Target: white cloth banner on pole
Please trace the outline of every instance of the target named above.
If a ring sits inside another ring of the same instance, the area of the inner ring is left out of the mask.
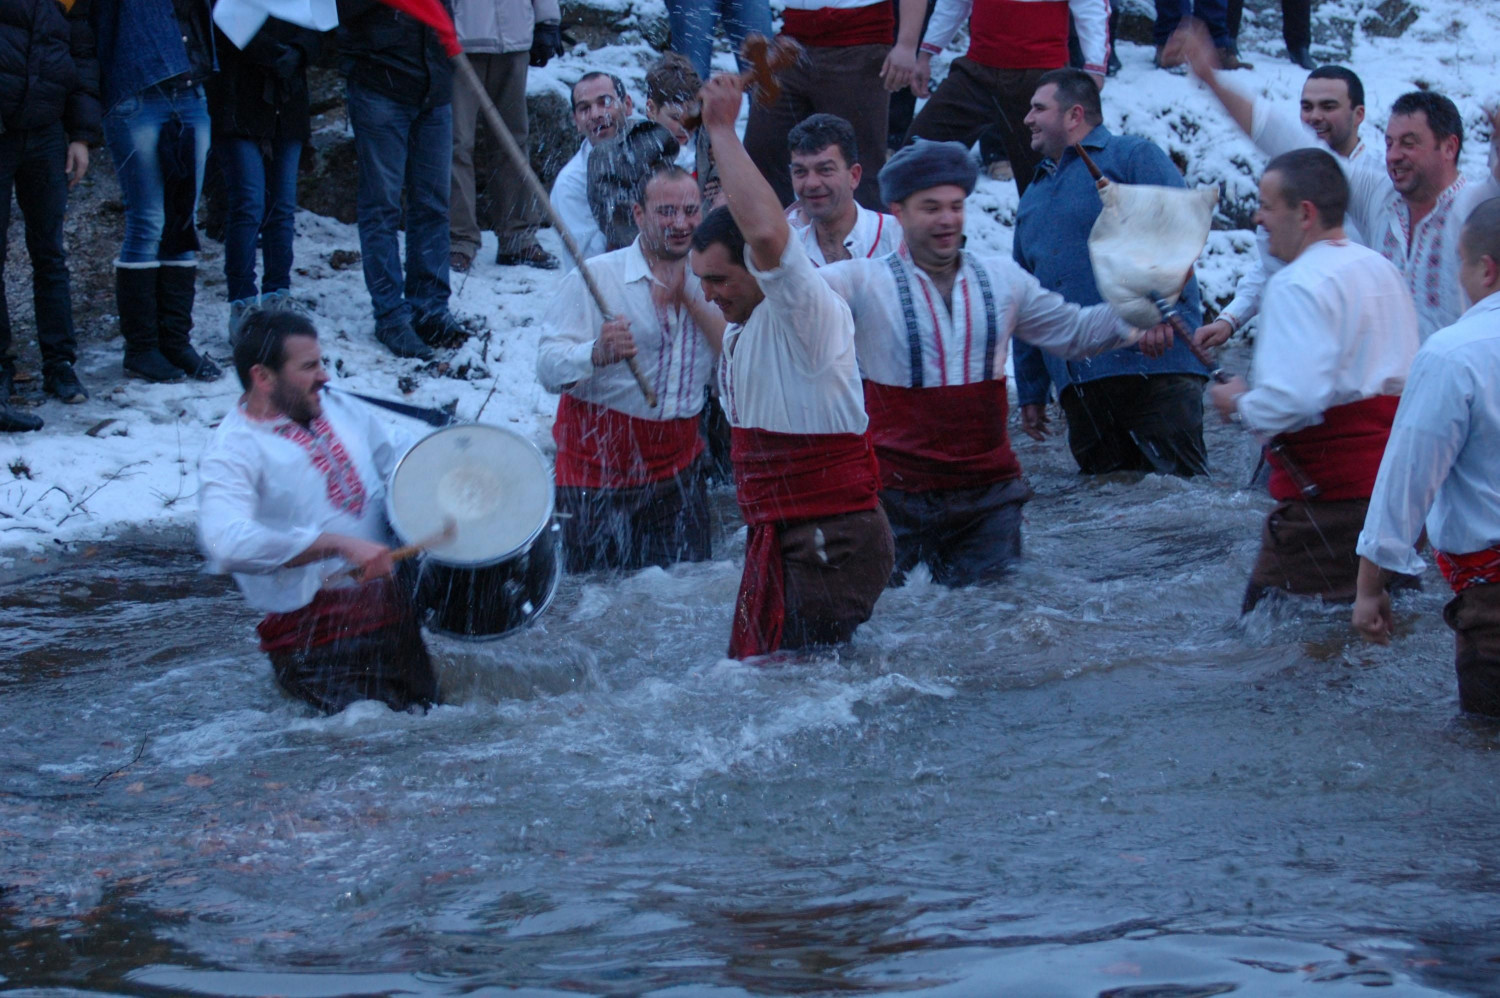
[[[236,47],[243,49],[260,29],[269,16],[320,32],[331,30],[339,25],[335,0],[218,0],[213,9],[213,21]]]

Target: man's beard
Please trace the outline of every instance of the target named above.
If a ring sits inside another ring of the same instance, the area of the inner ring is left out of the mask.
[[[278,381],[270,396],[270,400],[277,410],[295,422],[306,425],[316,418],[321,408],[315,407],[305,392],[294,389],[283,381]]]

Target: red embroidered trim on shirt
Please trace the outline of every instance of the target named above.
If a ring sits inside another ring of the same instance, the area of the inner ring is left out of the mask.
[[[316,469],[324,475],[328,501],[337,509],[357,517],[362,516],[366,499],[366,491],[354,463],[326,417],[318,416],[307,428],[290,420],[282,420],[271,427],[273,433],[303,448]]]

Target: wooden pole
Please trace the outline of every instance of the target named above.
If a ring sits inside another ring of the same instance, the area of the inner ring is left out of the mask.
[[[531,168],[527,155],[518,145],[465,54],[461,52],[452,57],[459,73],[473,90],[493,134],[497,137],[528,191],[544,207],[552,224],[562,239],[565,249],[573,258],[589,293],[607,321],[614,317],[583,258],[575,238],[550,201],[550,197]],[[626,358],[628,366],[649,406],[656,409],[658,403],[657,396],[634,357]]]

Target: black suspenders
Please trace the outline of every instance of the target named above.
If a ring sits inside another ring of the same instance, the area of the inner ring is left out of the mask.
[[[896,253],[886,257],[893,275],[908,334],[911,372],[911,387],[920,388],[924,386],[923,355],[911,283]],[[996,303],[989,276],[981,264],[976,263],[973,269],[983,302],[985,317],[985,344],[984,365],[981,380],[988,380],[992,375],[998,343],[998,324]],[[935,330],[935,335],[940,335],[940,331]]]

